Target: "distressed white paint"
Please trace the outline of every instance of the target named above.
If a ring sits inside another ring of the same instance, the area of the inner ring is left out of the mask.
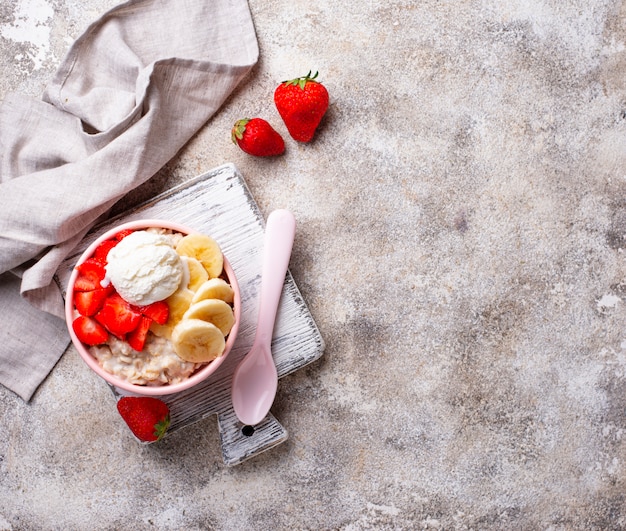
[[[126,221],[141,219],[169,219],[213,236],[220,244],[236,275],[241,291],[242,311],[240,327],[233,349],[219,370],[193,390],[163,397],[170,407],[172,421],[168,435],[209,415],[217,414],[225,464],[233,465],[284,442],[287,438],[287,432],[271,414],[257,426],[253,436],[245,437],[241,431],[242,426],[234,413],[230,396],[232,373],[237,363],[249,350],[254,340],[264,229],[263,218],[240,173],[232,164],[225,164],[159,196],[153,200],[109,221],[87,236],[69,257],[62,264],[57,273],[57,280],[64,290],[77,258],[94,239],[113,226]],[[324,351],[324,342],[292,277],[288,273],[278,313],[274,333],[272,350],[279,378],[286,376],[319,358]],[[350,388],[350,397],[361,391],[353,382]],[[365,397],[361,397],[360,404],[365,405]]]

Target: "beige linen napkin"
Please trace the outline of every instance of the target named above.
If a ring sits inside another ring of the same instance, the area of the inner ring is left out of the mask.
[[[63,318],[63,300],[52,278],[60,262],[90,228],[123,195],[155,175],[209,119],[258,60],[258,46],[247,0],[131,0],[113,9],[92,24],[71,48],[40,101],[10,93],[0,105],[0,383],[28,401],[67,347],[69,338]]]

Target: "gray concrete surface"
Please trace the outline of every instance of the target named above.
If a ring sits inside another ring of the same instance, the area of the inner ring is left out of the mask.
[[[6,389],[0,389],[0,530],[61,529],[259,529],[520,529],[626,529],[626,5],[617,0],[408,1],[250,0],[262,56],[247,82],[193,140],[155,179],[128,197],[120,209],[227,161],[237,164],[265,214],[278,207],[292,208],[299,222],[291,270],[327,342],[323,359],[282,381],[273,412],[291,434],[287,443],[235,468],[222,466],[216,422],[208,418],[148,448],[131,439],[112,405],[109,392],[70,348],[28,405]],[[0,98],[10,90],[39,96],[72,39],[116,0],[17,0],[0,5]],[[251,113],[267,118],[288,138],[270,98],[276,82],[317,69],[331,96],[331,106],[315,141],[306,146],[287,140],[287,154],[278,160],[251,159],[228,141],[233,121]]]

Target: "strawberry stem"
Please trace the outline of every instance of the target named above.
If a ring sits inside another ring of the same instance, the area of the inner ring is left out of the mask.
[[[237,139],[241,140],[245,131],[247,125],[250,120],[251,119],[245,118],[237,121],[234,125],[231,132],[231,139],[233,143],[237,144]]]
[[[311,75],[312,71],[310,70],[306,76],[302,76],[291,80],[281,82],[286,85],[290,85],[299,86],[303,91],[307,82],[311,81],[312,82],[319,82],[315,81],[318,75],[318,70],[312,77]]]
[[[156,424],[154,428],[155,428],[154,435],[157,439],[156,438],[157,441],[161,439],[165,434],[170,424],[170,418],[168,414],[164,419]]]

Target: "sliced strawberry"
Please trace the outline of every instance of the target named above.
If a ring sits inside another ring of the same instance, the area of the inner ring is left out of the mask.
[[[74,294],[74,303],[77,311],[84,316],[93,316],[101,309],[107,296],[113,292],[113,286],[108,286],[110,287],[97,289],[89,291],[76,291]]]
[[[79,340],[84,343],[91,346],[101,344],[107,341],[108,337],[108,334],[105,328],[93,318],[85,316],[79,316],[72,322],[72,327]]]
[[[126,301],[116,292],[106,297],[102,308],[94,317],[111,333],[121,338],[126,334],[132,331],[139,325],[141,318],[141,313],[134,307]]]
[[[127,335],[126,340],[129,345],[135,350],[139,352],[143,350],[150,326],[152,321],[149,317],[141,316],[139,324],[136,328]]]
[[[135,231],[131,229],[126,229],[119,232],[114,236],[116,240],[120,241],[127,236],[133,233]]]
[[[104,278],[106,273],[104,265],[102,262],[93,258],[89,258],[85,262],[75,267],[79,272],[74,285],[74,291],[89,291],[102,288],[100,283]]]
[[[169,317],[169,307],[166,301],[158,301],[151,304],[144,306],[138,308],[141,313],[152,320],[161,325],[166,323]]]
[[[97,246],[93,254],[93,258],[94,258],[103,262],[106,263],[109,251],[119,243],[119,240],[114,239],[110,239],[102,242]]]

